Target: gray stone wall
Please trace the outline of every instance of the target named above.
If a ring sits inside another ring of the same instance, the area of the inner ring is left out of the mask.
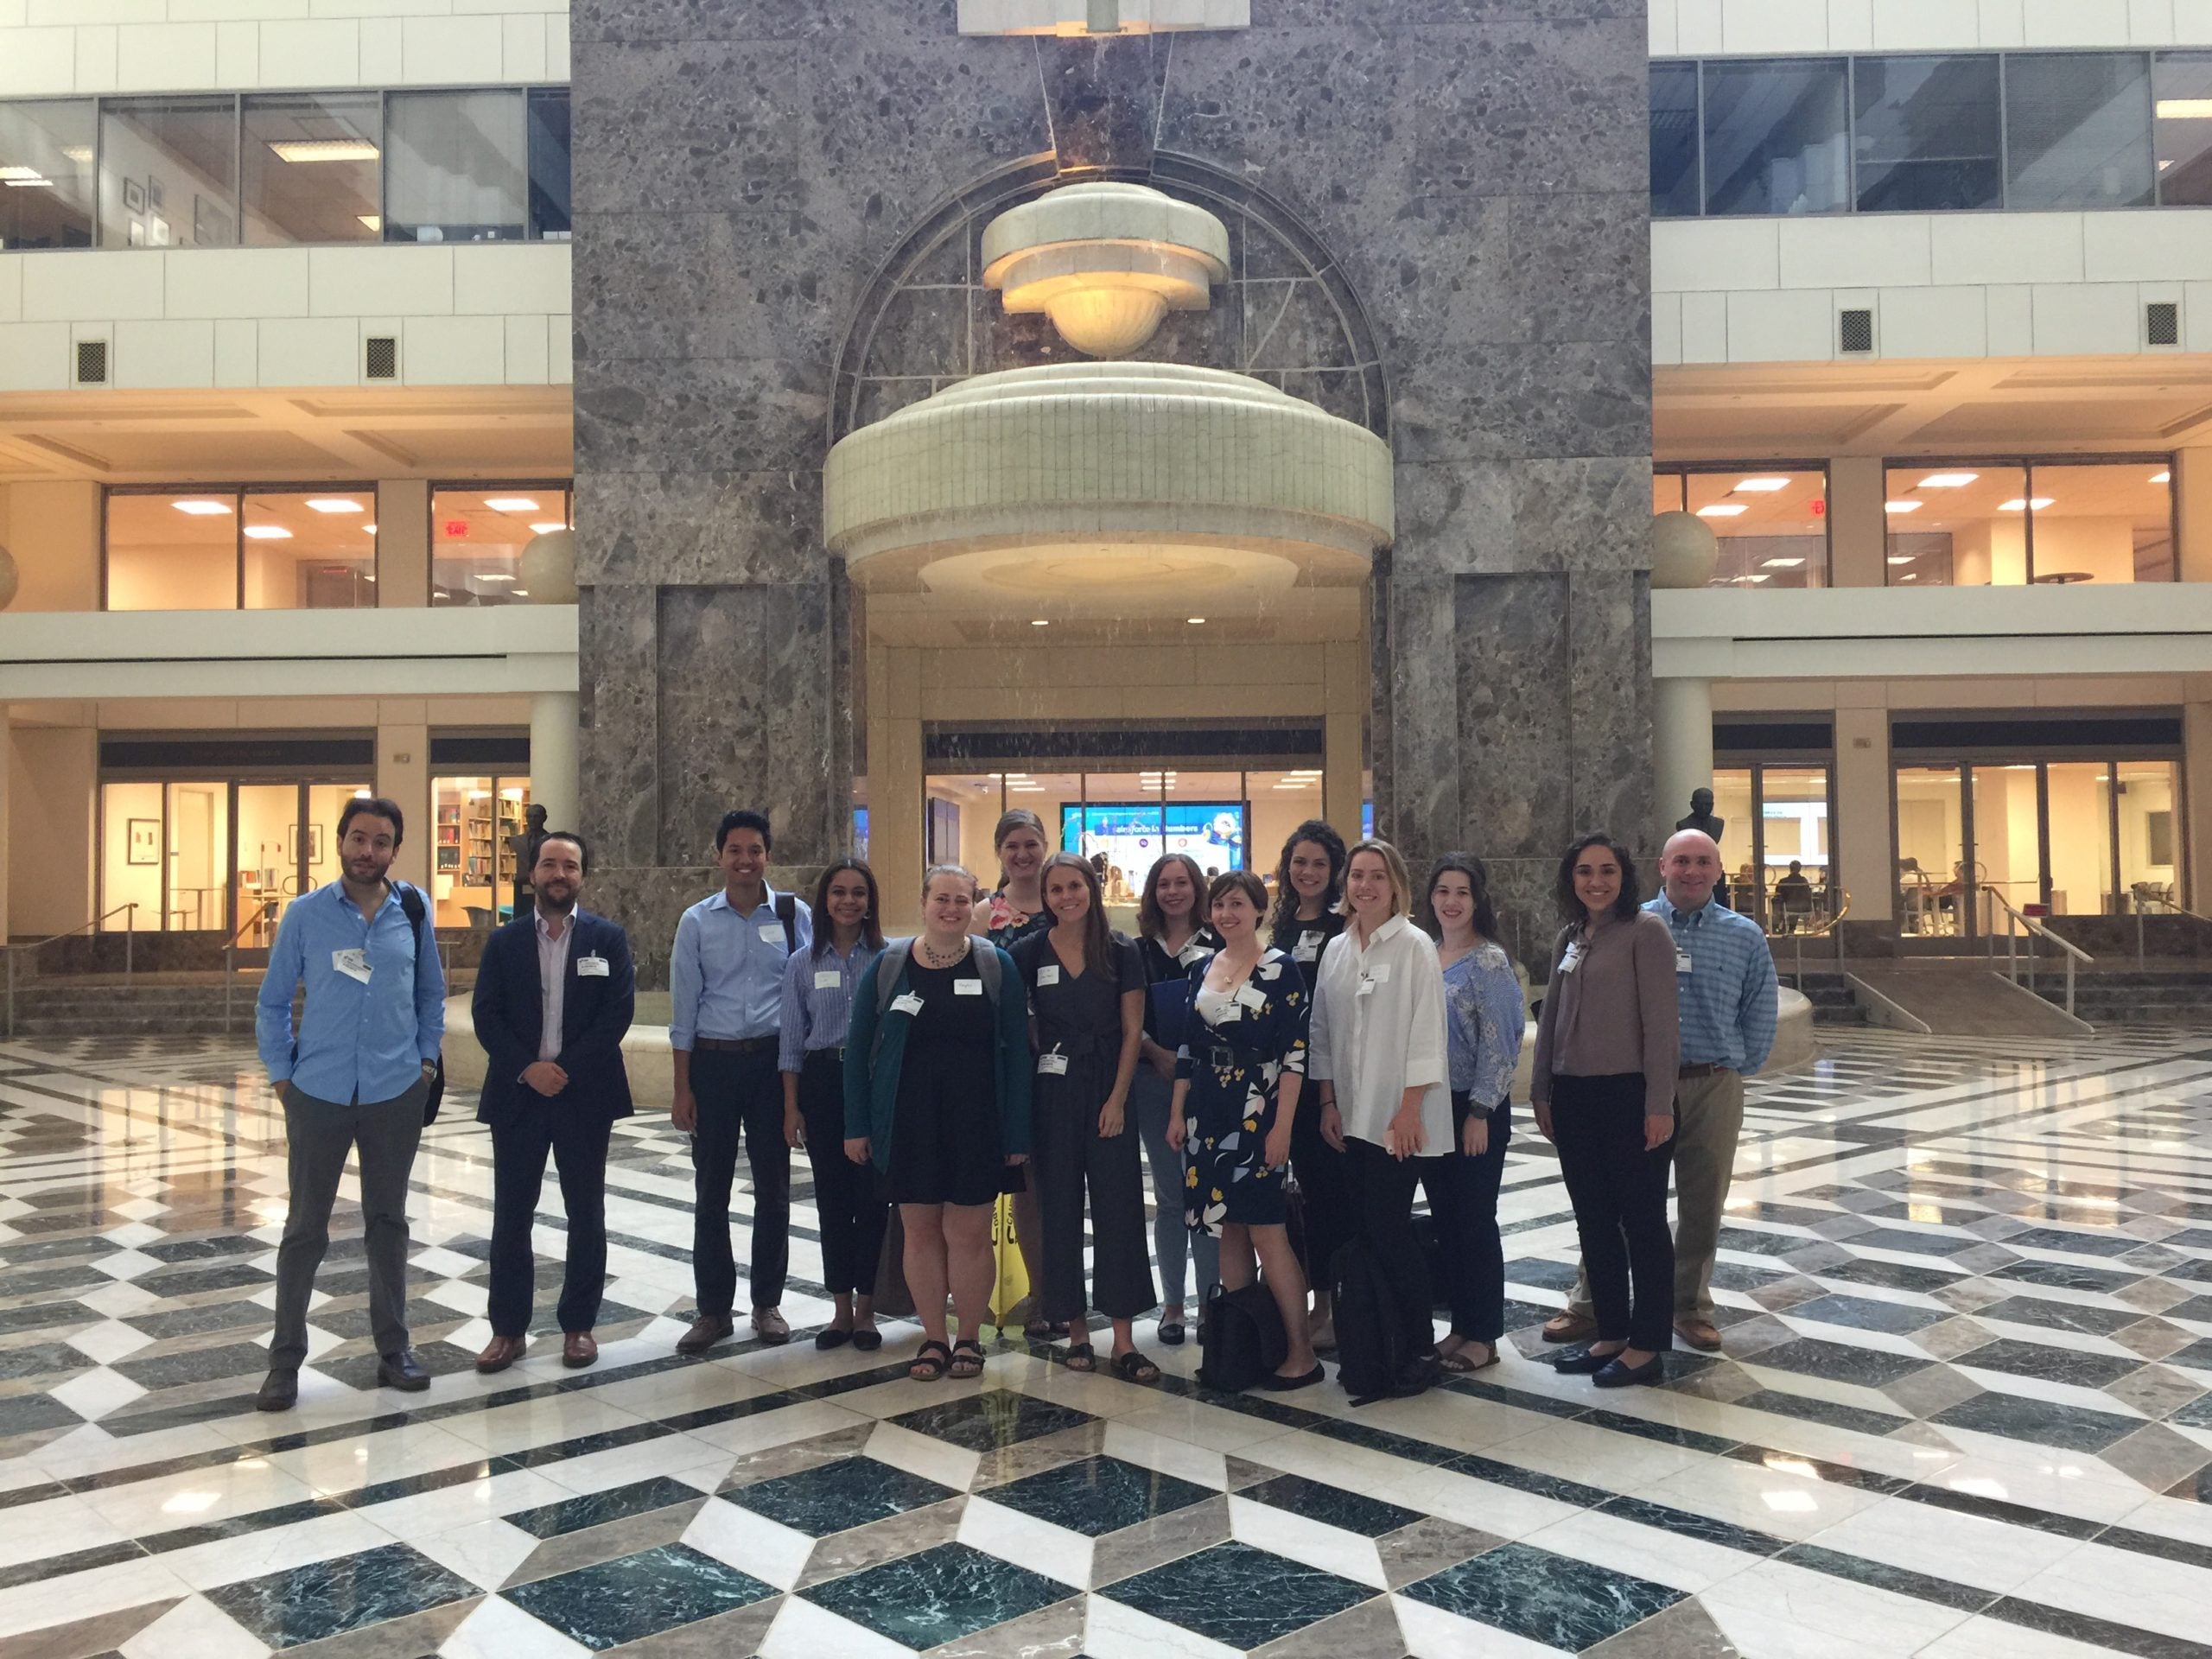
[[[1648,594],[1649,398],[1644,26],[1642,0],[1255,0],[1251,29],[1101,42],[958,38],[951,0],[575,0],[575,372],[580,580],[583,585],[583,817],[602,849],[596,897],[657,960],[682,901],[704,889],[703,842],[725,804],[760,804],[777,818],[779,865],[816,865],[843,845],[854,749],[850,603],[820,543],[820,486],[835,357],[873,274],[901,238],[938,205],[996,168],[1052,151],[1064,166],[1148,167],[1155,148],[1242,175],[1288,207],[1332,253],[1370,321],[1391,385],[1401,524],[1376,593],[1376,678],[1372,731],[1379,825],[1416,860],[1462,846],[1493,860],[1519,927],[1548,939],[1549,864],[1573,830],[1604,825],[1633,836],[1649,822]]]

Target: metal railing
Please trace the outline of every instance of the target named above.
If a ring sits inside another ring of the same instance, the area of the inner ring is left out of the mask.
[[[1978,884],[1981,892],[1993,899],[2006,916],[2005,938],[2008,976],[2017,985],[2020,982],[2018,945],[2022,930],[2029,936],[2027,988],[2033,993],[2037,986],[2037,941],[2050,941],[2062,951],[2065,977],[2065,1011],[2070,1018],[2075,1016],[2075,970],[2077,963],[2094,963],[2094,957],[2044,925],[2041,918],[2028,915],[2015,907],[1996,886],[1985,881]],[[1996,953],[1996,937],[1993,932],[1988,942],[1993,961]]]
[[[36,951],[53,943],[95,931],[115,915],[130,913],[130,926],[126,929],[124,983],[128,988],[133,975],[136,911],[142,906],[135,900],[117,906],[77,927],[36,940],[0,945],[0,954],[6,956],[4,1019],[6,1036],[12,1040],[16,1033],[17,969],[19,956],[35,959]]]
[[[1794,988],[1802,991],[1805,972],[1804,942],[1808,939],[1827,938],[1833,944],[1836,971],[1841,972],[1844,957],[1840,925],[1849,914],[1852,900],[1848,891],[1835,887],[1830,891],[1835,902],[1832,912],[1819,914],[1815,920],[1812,912],[1790,912],[1791,915],[1803,918],[1810,925],[1795,927],[1787,934],[1769,934],[1770,945],[1785,938],[1792,942]]]
[[[2139,881],[2132,886],[2129,896],[2134,920],[2139,969],[2148,968],[2145,922],[2145,915],[2168,915],[2180,917],[2202,923],[2212,924],[2212,920],[2179,905],[2171,899],[2151,890],[2152,884]]]
[[[226,943],[224,949],[223,1030],[226,1037],[233,1032],[233,1003],[237,983],[238,941],[245,931],[273,922],[280,900],[275,894],[269,894],[263,897],[253,907],[252,913],[245,919]]]

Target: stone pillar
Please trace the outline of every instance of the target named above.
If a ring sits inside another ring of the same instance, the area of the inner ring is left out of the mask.
[[[14,748],[8,704],[0,701],[0,830],[11,827],[11,801],[14,790]],[[10,875],[12,836],[0,834],[0,943],[4,943],[11,935]]]
[[[1885,469],[1880,458],[1840,457],[1830,461],[1827,504],[1831,543],[1831,586],[1875,588],[1886,585],[1887,536]]]
[[[433,847],[435,842],[435,818],[430,793],[429,733],[423,704],[410,702],[397,712],[414,718],[388,719],[381,709],[376,734],[375,792],[397,803],[408,818],[410,831],[395,857],[392,874],[399,879],[429,890],[432,879]]]
[[[1885,937],[1893,932],[1895,856],[1888,710],[1885,707],[1838,707],[1835,713],[1836,821],[1832,829],[1841,885],[1852,899],[1846,930],[1852,950],[1860,949],[1859,925],[1872,924],[1867,931]]]
[[[423,607],[430,602],[430,485],[421,479],[383,481],[377,487],[378,607]]]
[[[2200,915],[2212,914],[2212,675],[2192,677],[2183,710],[2183,773],[2187,791],[2183,810],[2186,838],[2183,875],[2183,906]]]
[[[531,802],[545,808],[548,829],[576,829],[589,837],[578,819],[579,697],[577,693],[539,692],[532,699],[530,742]]]
[[[1365,801],[1364,756],[1369,679],[1365,653],[1356,640],[1327,644],[1324,651],[1324,700],[1323,817],[1349,842],[1358,835]]]
[[[1713,767],[1713,707],[1711,681],[1703,678],[1667,677],[1655,681],[1652,752],[1656,803],[1653,846],[1661,848],[1680,818],[1688,814],[1693,791],[1712,787]]]
[[[877,646],[868,652],[867,680],[869,689],[867,740],[870,814],[870,866],[877,876],[884,919],[887,929],[910,932],[919,925],[919,894],[926,854],[924,828],[925,766],[922,734],[919,650]]]
[[[2176,454],[2173,481],[2178,523],[2177,564],[2181,580],[2191,582],[2212,582],[2212,447],[2183,448]]]

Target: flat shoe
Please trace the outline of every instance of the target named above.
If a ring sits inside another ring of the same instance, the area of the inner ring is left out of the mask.
[[[1592,1353],[1586,1347],[1568,1350],[1555,1357],[1552,1363],[1554,1370],[1560,1374],[1592,1376],[1613,1364],[1615,1354],[1597,1355]]]
[[[870,1327],[855,1330],[851,1336],[852,1344],[856,1351],[866,1352],[873,1352],[881,1349],[884,1338],[879,1330]]]
[[[296,1404],[298,1392],[298,1374],[296,1369],[272,1369],[266,1376],[256,1395],[256,1409],[270,1412],[289,1410]]]
[[[1541,1328],[1541,1338],[1548,1343],[1565,1343],[1584,1341],[1596,1334],[1597,1327],[1593,1319],[1567,1312],[1562,1312],[1547,1321]]]
[[[1694,1350],[1708,1352],[1719,1351],[1722,1345],[1721,1333],[1710,1320],[1694,1317],[1685,1317],[1674,1321],[1674,1329],[1681,1340]]]
[[[1640,1366],[1630,1368],[1615,1358],[1592,1376],[1593,1382],[1598,1388],[1613,1389],[1664,1381],[1664,1354],[1656,1352],[1653,1357]]]
[[[853,1340],[853,1333],[850,1330],[826,1327],[816,1334],[814,1344],[817,1350],[829,1351],[842,1346]]]
[[[567,1369],[582,1369],[594,1364],[600,1355],[594,1335],[588,1332],[572,1332],[564,1334],[562,1363]]]
[[[525,1338],[495,1335],[474,1360],[476,1371],[482,1374],[496,1374],[507,1369],[525,1352],[527,1344]]]
[[[1185,1326],[1180,1322],[1162,1323],[1158,1328],[1158,1338],[1164,1346],[1181,1346],[1185,1339]]]
[[[1262,1378],[1256,1386],[1264,1390],[1273,1392],[1290,1392],[1320,1383],[1325,1380],[1325,1368],[1318,1363],[1308,1372],[1293,1377],[1274,1373]]]

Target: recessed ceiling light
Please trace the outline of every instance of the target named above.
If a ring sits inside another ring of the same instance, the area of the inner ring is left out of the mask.
[[[547,521],[531,524],[530,529],[535,533],[543,534],[563,530],[569,527],[559,521]]]
[[[2046,497],[2029,499],[2017,498],[2000,504],[1999,511],[2007,512],[2019,512],[2031,507],[2038,511],[2047,508],[2054,505],[2054,499]]]
[[[1770,576],[1763,573],[1753,573],[1746,575],[1744,579],[1746,582],[1755,583],[1763,582],[1771,580]]]
[[[1197,626],[1205,624],[1207,619],[1202,616],[1195,616],[1185,619],[1188,625]]]
[[[490,497],[486,499],[485,505],[487,509],[505,513],[534,512],[539,511],[539,504],[533,499],[518,497]]]
[[[2171,471],[2163,470],[2151,476],[2149,482],[2155,485],[2164,485],[2171,482]]]
[[[1802,566],[1805,561],[1802,556],[1782,556],[1766,559],[1763,563],[1763,569],[1794,569]]]
[[[373,233],[381,233],[383,226],[381,216],[377,214],[363,214],[356,216],[359,222]]]
[[[293,539],[293,532],[284,526],[271,524],[250,524],[244,528],[243,534],[247,539],[262,540]]]
[[[512,574],[494,572],[480,574],[474,579],[480,582],[500,583],[513,583],[517,579]]]
[[[2156,102],[2156,118],[2164,120],[2183,120],[2212,119],[2212,99],[2165,99]]]
[[[376,160],[380,153],[375,145],[361,138],[327,138],[324,139],[268,141],[267,147],[282,160],[293,163],[328,162]]]
[[[1741,480],[1735,487],[1737,492],[1760,493],[1780,492],[1789,487],[1790,481],[1787,477],[1756,477]]]
[[[175,500],[172,504],[175,510],[191,516],[216,516],[231,514],[232,508],[226,503],[203,499]]]
[[[1918,555],[1890,555],[1886,562],[1891,566],[1900,566],[1912,563],[1916,561]]]
[[[32,169],[25,168],[0,168],[0,175],[15,175],[0,179],[10,188],[51,188],[53,181]]]
[[[1730,518],[1741,515],[1749,510],[1745,504],[1722,502],[1707,505],[1697,510],[1697,517]]]
[[[94,150],[88,145],[64,146],[61,153],[69,161],[81,165],[92,162],[94,158]]]
[[[1931,474],[1923,479],[1918,487],[1947,489],[1965,487],[1978,480],[1979,474],[1972,472],[1953,472]]]
[[[1049,620],[1039,618],[1032,620],[1031,626],[1034,627],[1045,627],[1050,626]]]
[[[1902,582],[1914,582],[1917,580],[1917,573],[1908,573],[1898,578]]]
[[[518,588],[511,590],[511,597],[518,598],[529,597],[528,590]]]
[[[377,531],[377,525],[372,523],[365,524],[360,527],[365,533],[373,536]]]
[[[325,514],[349,514],[363,512],[365,509],[359,502],[346,498],[311,498],[305,504],[310,510]]]
[[[1919,511],[1924,504],[1912,500],[1893,500],[1885,502],[1885,512],[1891,514],[1906,514]]]

